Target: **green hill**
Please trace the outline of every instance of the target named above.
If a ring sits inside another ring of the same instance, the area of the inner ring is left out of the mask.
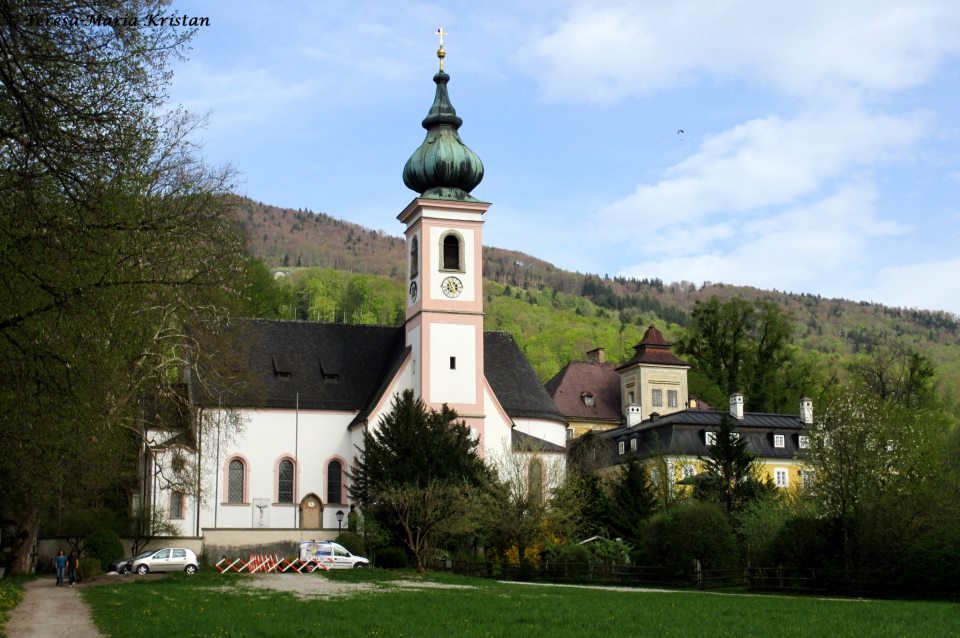
[[[696,303],[715,296],[724,301],[733,297],[774,302],[793,317],[795,345],[818,356],[822,366],[841,367],[842,363],[869,350],[885,335],[892,335],[927,356],[936,365],[939,394],[953,402],[960,401],[960,320],[947,312],[888,307],[880,304],[716,283],[666,282],[656,279],[631,279],[570,272],[521,252],[485,246],[483,257],[486,303],[486,329],[511,331],[543,380],[549,378],[571,359],[579,359],[591,348],[605,347],[612,362],[628,358],[644,327],[654,322],[672,339],[679,338]],[[363,323],[398,324],[403,318],[403,293],[401,282],[405,256],[403,239],[309,210],[282,209],[238,197],[237,222],[248,236],[248,253],[274,270],[288,274],[282,278],[283,299],[258,312],[267,315]]]

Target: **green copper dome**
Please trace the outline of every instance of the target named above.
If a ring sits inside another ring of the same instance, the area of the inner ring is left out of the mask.
[[[435,98],[430,110],[422,125],[427,131],[425,140],[407,161],[403,171],[403,184],[426,198],[467,201],[478,201],[469,194],[483,179],[483,166],[478,156],[463,143],[457,131],[463,123],[448,99],[447,86],[450,76],[441,70],[432,78],[437,86]]]

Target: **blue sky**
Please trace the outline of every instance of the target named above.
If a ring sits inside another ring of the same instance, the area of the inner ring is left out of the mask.
[[[426,132],[419,126],[433,98],[437,26],[444,26],[451,100],[464,121],[460,137],[482,158],[487,173],[473,195],[494,204],[486,216],[485,244],[521,250],[571,270],[679,281],[734,283],[960,313],[960,2],[867,0],[631,2],[474,2],[412,3],[327,0],[301,3],[173,2],[177,12],[211,18],[195,39],[187,61],[176,63],[170,101],[210,117],[199,138],[210,163],[231,164],[239,171],[238,192],[269,204],[320,211],[398,236],[402,230],[395,217],[414,195],[402,185],[401,169]]]

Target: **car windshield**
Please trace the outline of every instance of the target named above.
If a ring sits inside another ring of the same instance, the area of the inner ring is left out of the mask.
[[[135,556],[133,560],[135,560],[143,558],[150,556],[155,552],[152,551],[148,551]]]

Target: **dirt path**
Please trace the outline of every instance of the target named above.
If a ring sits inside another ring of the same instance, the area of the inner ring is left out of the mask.
[[[10,612],[10,618],[5,627],[8,638],[60,638],[65,635],[74,638],[103,638],[102,634],[98,631],[92,621],[89,609],[83,601],[78,588],[56,587],[54,577],[42,577],[26,584],[23,601],[19,606]]]

